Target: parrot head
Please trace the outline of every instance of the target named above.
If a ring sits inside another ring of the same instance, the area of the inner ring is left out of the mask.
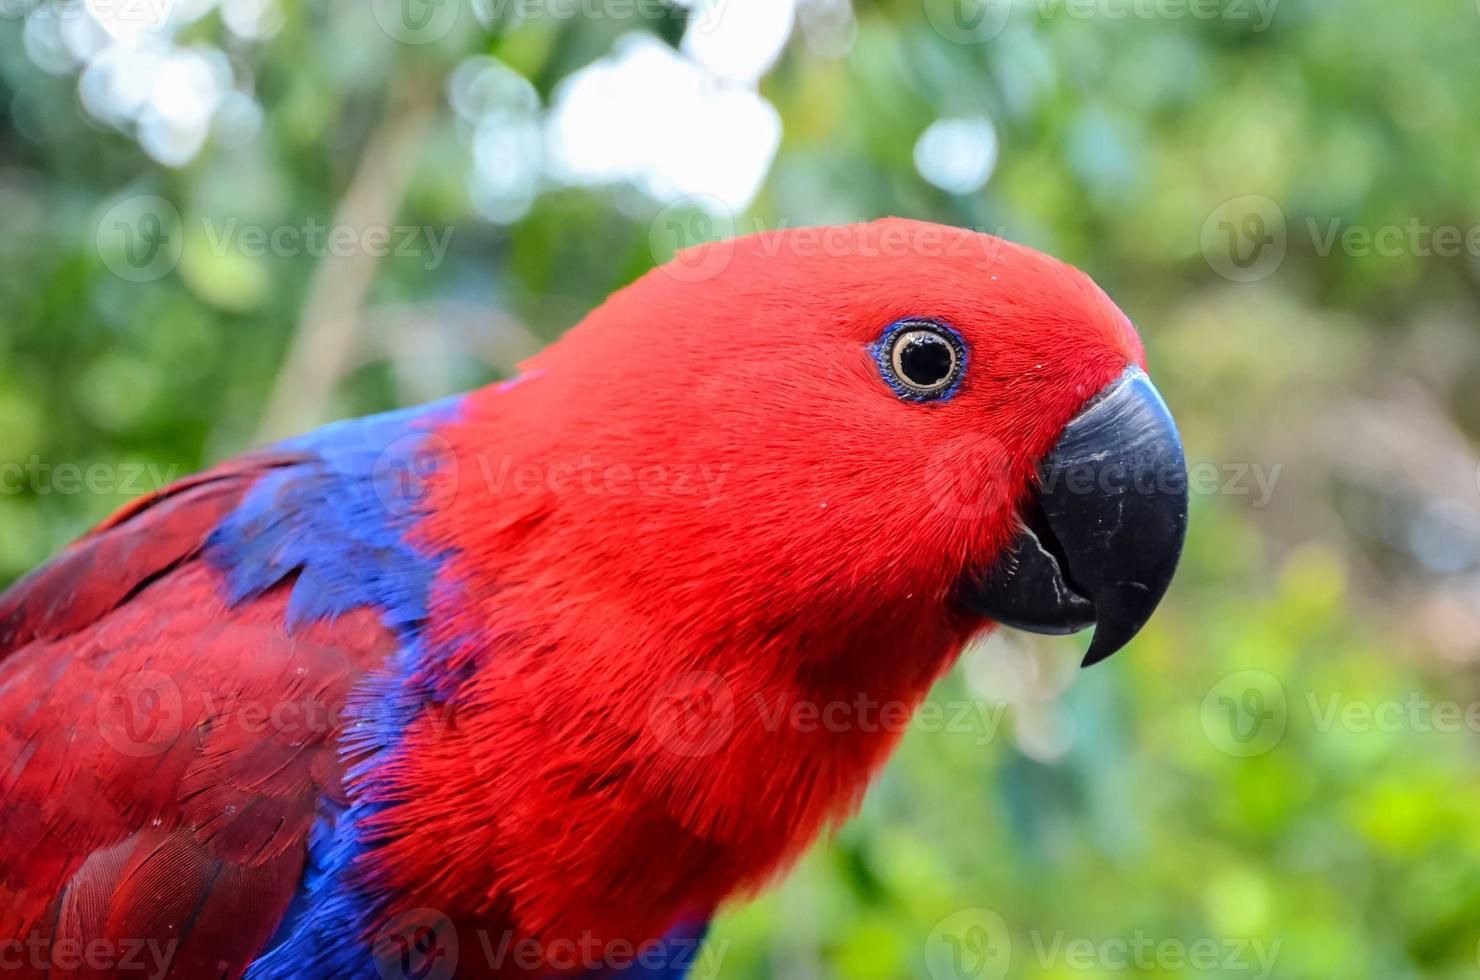
[[[945,621],[958,633],[989,621],[1046,634],[1095,628],[1086,666],[1119,649],[1146,623],[1172,580],[1188,520],[1185,464],[1176,426],[1145,370],[1143,349],[1129,320],[1085,274],[1041,253],[988,235],[926,223],[889,219],[862,225],[794,229],[699,246],[625,288],[526,368],[531,392],[543,395],[541,450],[648,473],[650,486],[583,500],[581,530],[599,527],[615,553],[602,574],[630,569],[629,592],[694,603],[708,623],[747,628],[789,617],[834,630],[901,617]]]

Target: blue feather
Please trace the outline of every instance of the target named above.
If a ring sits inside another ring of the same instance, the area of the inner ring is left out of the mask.
[[[335,618],[357,608],[374,608],[403,641],[384,674],[352,699],[342,755],[365,760],[349,776],[373,778],[375,761],[395,750],[408,723],[424,704],[445,693],[416,689],[427,652],[419,634],[427,616],[429,591],[445,555],[427,554],[408,539],[421,510],[427,480],[436,470],[434,429],[457,416],[460,398],[427,406],[330,425],[277,448],[304,455],[304,462],[266,475],[216,530],[206,548],[207,559],[225,574],[231,601],[240,604],[290,580],[289,627]],[[369,946],[357,938],[376,912],[373,897],[356,888],[347,872],[367,847],[361,829],[366,818],[383,804],[362,802],[343,808],[327,803],[311,834],[305,877],[268,952],[247,970],[253,980],[308,976],[377,977]]]

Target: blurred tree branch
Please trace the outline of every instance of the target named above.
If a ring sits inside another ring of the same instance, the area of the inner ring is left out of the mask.
[[[271,441],[299,432],[322,420],[321,412],[347,369],[360,324],[365,298],[374,279],[378,258],[362,248],[343,254],[325,254],[313,276],[289,350],[268,401],[257,433],[259,441]],[[390,228],[396,218],[422,148],[422,137],[437,109],[437,86],[420,76],[411,78],[390,99],[382,119],[368,138],[356,171],[332,218],[332,228]]]

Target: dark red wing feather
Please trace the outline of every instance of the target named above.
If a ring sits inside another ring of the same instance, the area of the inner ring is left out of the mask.
[[[291,455],[262,453],[246,456],[179,482],[159,492],[129,503],[57,558],[28,575],[0,596],[0,659],[35,639],[56,639],[96,623],[146,581],[197,554],[214,527],[264,472],[299,461]]]
[[[131,506],[0,597],[0,939],[24,942],[20,976],[78,977],[115,975],[120,969],[98,964],[155,950],[170,954],[171,977],[238,976],[272,936],[302,877],[308,833],[327,799],[343,799],[336,745],[341,710],[353,685],[394,651],[397,642],[372,610],[361,610],[291,631],[285,625],[290,581],[239,607],[228,605],[219,575],[200,556],[209,534],[262,474],[297,462],[289,456],[258,455],[218,468]],[[90,943],[97,955],[78,961],[70,954]]]

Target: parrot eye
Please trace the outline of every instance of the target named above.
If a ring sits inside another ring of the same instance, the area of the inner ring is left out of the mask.
[[[929,401],[951,397],[959,385],[965,362],[965,347],[957,334],[943,325],[929,321],[913,320],[893,324],[876,346],[875,355],[885,379],[900,397],[912,401]]]

